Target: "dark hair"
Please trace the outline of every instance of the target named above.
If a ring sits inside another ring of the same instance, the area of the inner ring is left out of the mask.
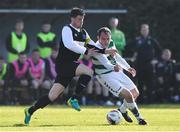
[[[70,13],[70,17],[77,17],[78,15],[82,16],[86,14],[85,13],[84,10],[80,8],[75,7],[73,8],[72,9]]]
[[[148,26],[149,28],[149,24],[145,23],[142,23],[140,26],[141,29],[143,26]]]
[[[109,28],[107,27],[103,27],[99,29],[98,28],[97,35],[100,36],[102,32],[106,33],[107,35],[107,33],[111,34],[111,32]]]
[[[19,23],[23,23],[25,22],[21,19],[16,19],[16,24]]]
[[[46,24],[50,24],[52,23],[48,20],[44,20],[43,22],[42,20],[42,25]]]

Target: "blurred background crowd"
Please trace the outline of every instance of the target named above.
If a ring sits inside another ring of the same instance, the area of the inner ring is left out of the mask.
[[[42,0],[17,0],[13,1],[7,0],[3,0],[0,4],[0,46],[0,104],[14,105],[17,104],[30,104],[36,100],[43,94],[47,93],[51,87],[56,76],[55,67],[55,59],[58,53],[59,42],[62,26],[69,23],[68,13],[54,14],[48,13],[44,14],[22,13],[3,13],[2,9],[49,9],[55,10],[60,9],[69,9],[76,6],[86,9],[102,9],[100,10],[112,9],[117,10],[122,9],[126,9],[127,13],[102,13],[86,14],[84,25],[88,31],[93,40],[96,41],[96,30],[103,26],[107,26],[111,29],[112,35],[112,39],[116,45],[118,51],[129,63],[133,67],[137,70],[137,76],[132,79],[136,84],[140,92],[140,96],[137,102],[146,104],[153,103],[180,103],[180,58],[179,47],[180,37],[179,39],[180,29],[179,25],[180,21],[179,17],[180,15],[180,2],[177,0],[161,0],[157,1],[153,0],[148,1],[138,0],[140,1],[126,0],[127,1],[119,0],[108,0],[104,1],[98,0],[87,1],[83,0],[62,1],[56,0],[47,0],[42,2]],[[113,97],[108,91],[99,84],[95,77],[94,77],[89,84],[81,98],[81,104],[86,105],[108,105],[106,106],[121,105],[117,98]],[[71,95],[76,85],[77,78],[74,78],[70,84],[65,90],[65,94],[60,97],[59,104],[64,104]],[[82,56],[78,61],[87,65],[93,69],[93,65],[90,57],[86,56]]]

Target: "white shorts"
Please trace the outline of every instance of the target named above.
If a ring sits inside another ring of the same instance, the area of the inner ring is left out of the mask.
[[[102,85],[106,88],[114,95],[118,97],[119,97],[119,95],[122,90],[122,89],[126,89],[131,90],[135,88],[136,88],[136,86],[129,77],[125,75],[122,71],[118,72],[111,72],[106,74],[96,75],[97,79],[100,83]]]

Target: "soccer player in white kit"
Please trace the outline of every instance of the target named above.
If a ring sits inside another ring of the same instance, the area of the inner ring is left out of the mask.
[[[124,98],[123,103],[118,110],[121,112],[124,118],[127,122],[132,122],[132,119],[128,116],[127,111],[127,109],[129,109],[137,119],[139,125],[146,125],[147,123],[142,117],[140,113],[139,112],[137,105],[135,101],[137,97],[139,94],[139,92],[137,88],[130,78],[124,74],[122,69],[124,69],[129,72],[134,76],[136,75],[136,71],[135,69],[130,67],[130,66],[119,54],[115,53],[113,57],[102,54],[94,55],[92,58],[94,66],[95,73],[98,81],[114,95],[118,97],[120,97],[120,96]],[[111,38],[111,32],[107,27],[103,27],[98,30],[98,40],[96,44],[97,48],[105,48],[109,47],[110,48],[114,48],[114,46],[110,47],[112,45],[109,45]]]

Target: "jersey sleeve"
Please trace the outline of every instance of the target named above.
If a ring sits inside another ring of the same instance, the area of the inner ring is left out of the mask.
[[[96,44],[90,37],[88,33],[87,32],[88,31],[84,31],[86,32],[86,41],[85,40],[86,47],[90,49],[93,48],[96,50],[97,50],[98,54],[99,53],[105,54],[105,49],[101,49],[95,46]]]
[[[97,58],[99,62],[103,65],[108,69],[110,70],[114,70],[114,64],[113,66],[107,58],[106,55],[102,54],[99,55],[96,55],[95,58]]]
[[[85,44],[88,44],[95,45],[95,43],[91,38],[85,29],[84,30],[86,34],[86,37]]]
[[[62,29],[62,40],[64,44],[65,47],[74,52],[80,54],[85,54],[86,50],[87,49],[83,46],[80,46],[78,43],[73,40],[72,32],[70,28],[66,26]]]
[[[126,61],[125,59],[120,56],[120,55],[116,53],[115,57],[114,57],[118,64],[124,69],[128,71],[128,70],[130,67],[130,66]]]

